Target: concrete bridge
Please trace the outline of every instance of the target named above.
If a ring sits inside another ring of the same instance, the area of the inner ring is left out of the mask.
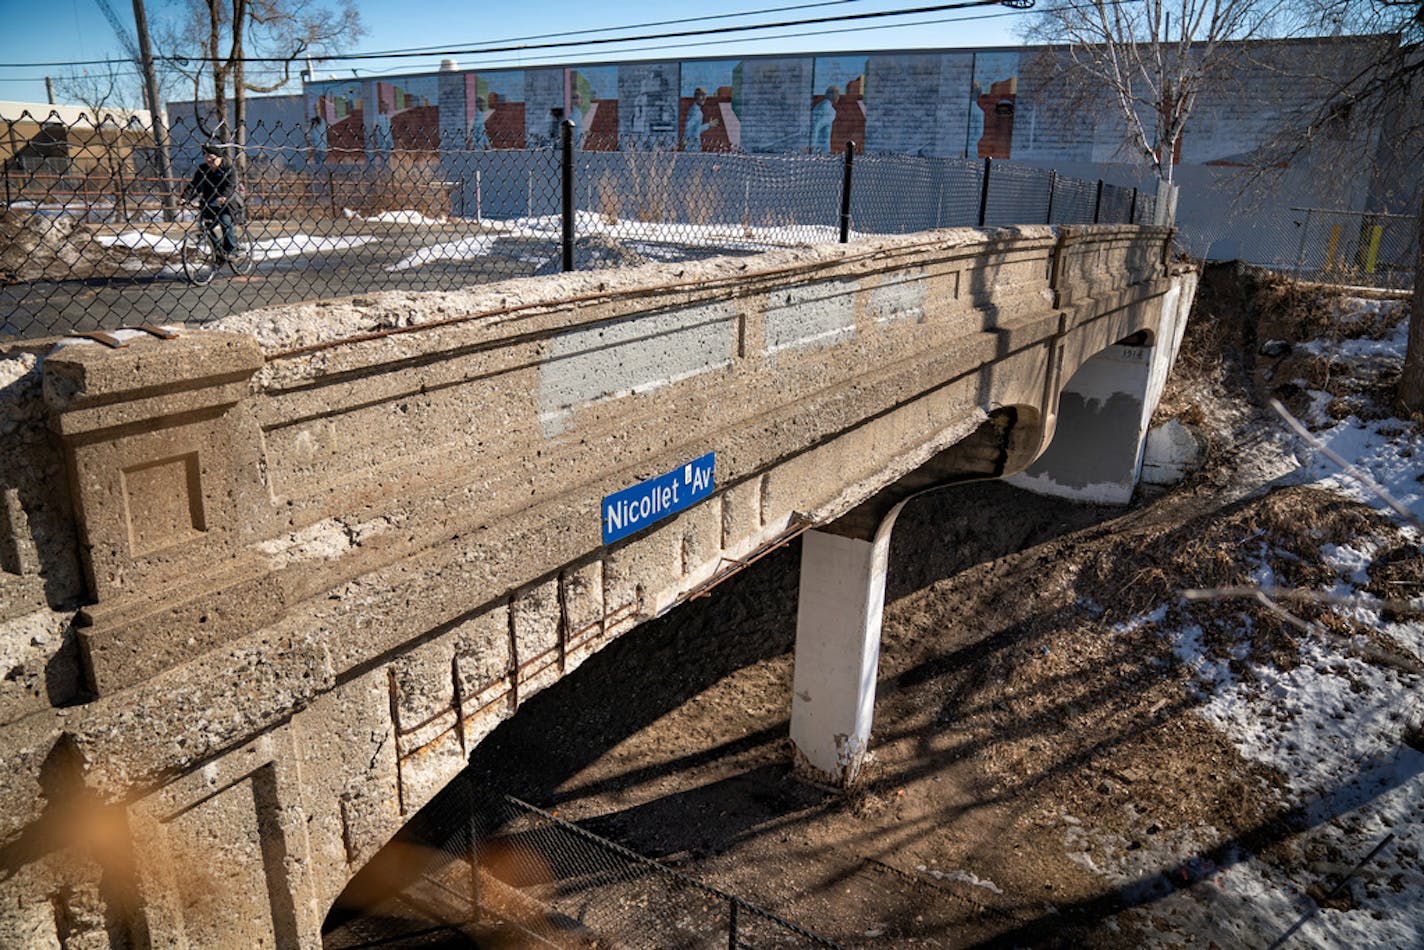
[[[869,740],[886,556],[895,513],[912,494],[955,479],[1011,476],[1038,490],[1125,503],[1134,487],[1146,426],[1182,333],[1196,275],[1170,264],[1166,229],[1095,226],[935,232],[744,258],[517,281],[462,293],[345,303],[332,317],[362,308],[383,329],[326,340],[283,342],[282,330],[124,334],[123,346],[73,342],[27,356],[9,376],[0,526],[0,641],[9,670],[0,697],[0,946],[318,946],[325,913],[354,873],[465,764],[471,749],[524,701],[640,622],[666,612],[764,550],[801,534],[803,561],[791,723],[800,766],[835,782],[854,782]]]

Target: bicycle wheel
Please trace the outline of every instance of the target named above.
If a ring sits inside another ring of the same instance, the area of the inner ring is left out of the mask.
[[[234,231],[235,250],[227,259],[228,265],[235,274],[242,276],[250,275],[255,270],[255,261],[253,249],[245,227],[236,227]]]
[[[215,253],[210,239],[199,229],[190,232],[184,237],[181,252],[182,269],[185,276],[191,283],[201,286],[210,283],[216,270]]]

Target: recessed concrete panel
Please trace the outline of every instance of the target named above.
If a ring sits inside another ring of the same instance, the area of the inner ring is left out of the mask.
[[[848,281],[830,281],[781,289],[771,295],[765,313],[765,348],[769,355],[783,350],[831,347],[853,337],[855,332],[855,283]]]
[[[878,328],[902,322],[922,323],[926,318],[925,304],[928,291],[924,268],[916,268],[884,280],[870,291],[868,307],[869,316]]]
[[[205,523],[197,452],[182,455],[121,469],[122,488],[131,550],[135,556],[149,553],[165,546],[190,539],[205,529]]]
[[[553,435],[564,430],[571,410],[583,404],[651,390],[730,365],[737,339],[736,310],[730,303],[717,303],[595,324],[555,337],[551,352],[539,371],[539,409],[546,434]]]

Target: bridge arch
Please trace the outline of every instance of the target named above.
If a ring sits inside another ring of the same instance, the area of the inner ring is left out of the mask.
[[[1184,305],[1179,288],[1171,288],[1161,300],[1137,301],[1100,316],[1096,347],[1088,334],[1074,351],[1059,350],[1061,364],[1045,385],[1042,411],[1030,404],[994,408],[977,429],[834,522],[803,537],[791,737],[797,765],[822,780],[844,785],[855,782],[869,747],[877,678],[881,618],[893,525],[904,504],[915,495],[964,480],[998,477],[1030,491],[1083,501],[1124,504],[1130,501],[1140,473],[1147,429],[1183,333],[1191,294]]]

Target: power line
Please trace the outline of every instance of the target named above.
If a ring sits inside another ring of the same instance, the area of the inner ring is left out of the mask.
[[[732,39],[649,45],[624,48],[607,51],[614,55],[629,53],[678,49],[690,46],[706,47],[745,42],[761,42],[805,36],[818,36],[875,30],[901,29],[940,24],[965,22],[1014,16],[1017,11],[954,17],[945,17],[921,20],[903,24],[878,24],[811,31],[801,31],[762,37],[741,37]],[[469,66],[482,66],[486,68],[510,68],[510,66],[496,67],[496,64],[505,63],[514,65],[562,59],[557,53],[514,60],[506,58],[474,62]],[[370,75],[407,72],[406,67],[393,67],[382,70],[361,70],[362,75]],[[789,53],[785,55],[809,55],[804,53]],[[874,51],[867,51],[867,55],[874,55]]]
[[[695,43],[677,43],[648,45],[609,50],[611,54],[620,55],[624,53],[657,51],[695,46],[714,46],[742,42],[766,42],[803,36],[835,35],[850,32],[864,32],[875,30],[905,29],[914,27],[995,19],[1015,16],[1020,11],[1005,11],[993,13],[925,19],[901,24],[880,24],[778,34],[761,37],[743,37],[732,39],[703,41]],[[501,58],[469,64],[489,68],[501,63],[517,64],[532,61],[539,62],[561,58],[555,54],[517,60]],[[361,69],[361,76],[409,72],[408,66],[397,66],[384,69]],[[30,77],[0,77],[0,82],[43,81],[44,76]],[[127,63],[128,68],[117,71],[138,73],[132,63]],[[1057,8],[1048,8],[1043,12],[1055,12]],[[312,78],[313,82],[329,81]],[[866,51],[873,55],[874,51]]]
[[[769,8],[758,10],[645,22],[627,25],[502,38],[488,41],[492,43],[508,43],[615,32],[624,30],[735,18],[760,15],[804,9],[841,5],[860,2],[865,0],[821,0],[816,2]],[[441,47],[437,46],[403,47],[385,53],[424,53],[428,55],[438,55]]]
[[[716,35],[830,23],[912,15],[993,6],[1009,5],[1017,9],[1027,9],[1022,4],[1034,0],[962,0],[958,2],[921,7],[779,21],[765,24],[748,24],[647,34],[625,37],[608,37],[584,40],[423,51],[419,52],[376,52],[324,55],[319,58],[324,62],[406,58],[432,56],[477,55],[506,52],[523,52],[542,49],[597,46],[619,43]],[[124,63],[123,58],[81,61],[13,63],[4,65],[11,68],[41,68],[57,66],[100,65]],[[157,59],[175,63],[228,61],[204,56],[164,56]],[[291,57],[243,57],[241,61],[247,63],[287,63]]]

